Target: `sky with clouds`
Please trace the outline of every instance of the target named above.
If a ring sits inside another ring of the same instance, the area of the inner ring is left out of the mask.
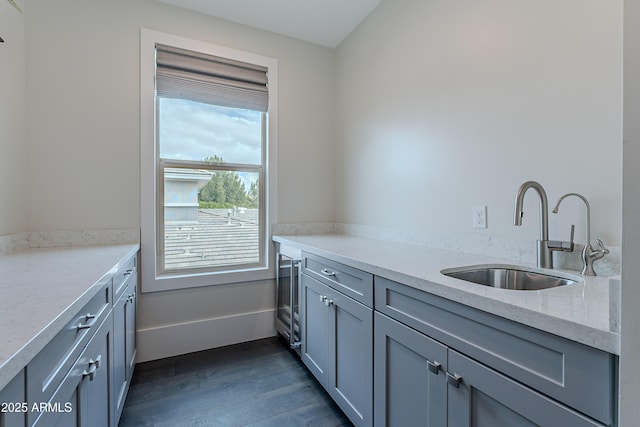
[[[227,163],[260,164],[261,160],[261,112],[229,108],[176,99],[159,98],[159,126],[160,156],[167,159],[190,160],[201,161],[208,157],[219,156]]]

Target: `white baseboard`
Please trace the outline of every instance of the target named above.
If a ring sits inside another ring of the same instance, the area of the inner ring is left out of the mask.
[[[229,345],[275,336],[275,309],[218,318],[204,319],[198,321],[139,330],[137,332],[138,363]]]

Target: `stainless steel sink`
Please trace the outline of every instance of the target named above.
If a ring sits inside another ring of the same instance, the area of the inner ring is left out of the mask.
[[[567,274],[559,273],[562,275],[549,274],[545,272],[528,270],[512,266],[472,266],[460,268],[442,270],[441,273],[447,276],[486,286],[505,289],[518,290],[538,290],[573,284],[581,281],[578,277]]]

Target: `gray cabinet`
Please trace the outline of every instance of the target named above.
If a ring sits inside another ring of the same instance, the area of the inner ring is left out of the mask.
[[[308,277],[303,274],[301,282],[301,301],[302,333],[301,357],[307,367],[324,387],[328,388],[329,349],[328,351],[329,340],[329,308],[325,306],[326,296],[326,287],[317,281]]]
[[[373,310],[337,292],[330,292],[327,296],[333,304],[330,308],[329,325],[330,329],[329,356],[329,382],[328,387],[329,393],[355,425],[371,425],[372,421],[373,375]]]
[[[616,357],[611,354],[445,298],[312,254],[303,252],[300,296],[303,361],[354,424],[379,427],[408,426],[553,426],[616,426]]]
[[[447,373],[448,385],[448,427],[521,426],[554,426],[573,427],[604,426],[599,423],[576,412],[552,399],[525,386],[453,350],[449,350],[448,359],[449,373]]]
[[[40,416],[47,420],[54,416],[46,405],[49,401],[55,404],[54,393],[58,393],[62,383],[67,382],[71,371],[76,368],[79,359],[101,326],[107,318],[111,323],[112,287],[112,281],[110,277],[102,283],[100,290],[53,339],[30,362],[26,368],[26,385],[27,401],[30,407],[27,417],[28,425],[33,425]],[[70,403],[74,412],[79,409],[73,402],[65,400],[61,404]],[[34,404],[38,407],[42,405],[43,410],[33,410]],[[103,360],[107,361],[107,355],[102,355]],[[37,425],[51,425],[48,420],[45,424]],[[107,348],[111,351],[111,344]]]
[[[53,426],[110,427],[117,426],[124,404],[136,359],[136,298],[138,280],[135,255],[118,264],[101,282],[99,291],[27,365],[23,382],[26,386],[26,400],[28,408],[26,426],[49,427]],[[19,424],[5,424],[11,427]]]
[[[447,347],[408,327],[379,313],[375,313],[374,324],[374,409],[375,427],[397,427],[414,426],[437,427],[446,425],[447,414],[446,395]]]
[[[512,379],[386,316],[375,313],[375,351],[376,357],[374,374],[375,426],[430,426],[470,427],[497,426],[552,426],[575,427],[599,426],[603,425]]]
[[[509,425],[514,426],[540,425],[545,426],[592,426],[615,425],[613,403],[615,394],[613,377],[615,370],[612,355],[470,308],[376,276],[375,284],[376,310],[388,316],[376,312],[375,335],[376,362],[374,375],[376,416],[376,425],[405,425],[405,416],[414,425],[487,426]],[[434,391],[434,381],[441,387],[444,376],[448,385],[439,396]],[[410,387],[404,390],[401,382],[411,378]],[[443,408],[446,412],[446,422],[440,422]],[[447,401],[441,406],[443,395]]]
[[[372,425],[373,371],[373,310],[364,305],[303,273],[301,281],[301,315],[303,319],[302,340],[302,360],[335,401],[355,425]]]
[[[67,374],[50,400],[42,407],[42,411],[37,411],[37,417],[32,425],[36,427],[71,427],[75,426],[90,427],[103,427],[111,424],[110,397],[109,393],[111,380],[109,370],[111,364],[112,320],[110,315],[102,324]],[[31,402],[30,405],[39,404],[39,402]]]
[[[80,426],[85,427],[104,427],[106,421],[112,426],[111,409],[112,402],[110,398],[111,380],[110,369],[112,362],[111,346],[113,341],[113,331],[111,319],[107,319],[101,328],[93,338],[91,343],[84,352],[84,356],[79,359],[76,365],[82,370],[82,382],[80,386]]]
[[[25,378],[24,371],[21,371],[4,389],[0,390],[0,427],[24,426],[26,421],[26,414],[29,408],[25,398]]]
[[[120,418],[132,377],[136,359],[136,309],[138,277],[134,258],[114,278],[114,288],[115,302],[113,308],[113,315],[114,333],[112,379],[113,383],[112,392],[113,411],[112,415],[116,425]]]
[[[369,307],[373,307],[373,274],[309,253],[303,252],[303,273],[321,282],[343,294]]]

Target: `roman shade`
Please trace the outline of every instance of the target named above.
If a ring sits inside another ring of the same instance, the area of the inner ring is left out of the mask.
[[[268,107],[268,79],[266,67],[164,45],[156,44],[156,94],[160,97],[187,99],[198,102],[235,108],[247,109],[266,112]]]

